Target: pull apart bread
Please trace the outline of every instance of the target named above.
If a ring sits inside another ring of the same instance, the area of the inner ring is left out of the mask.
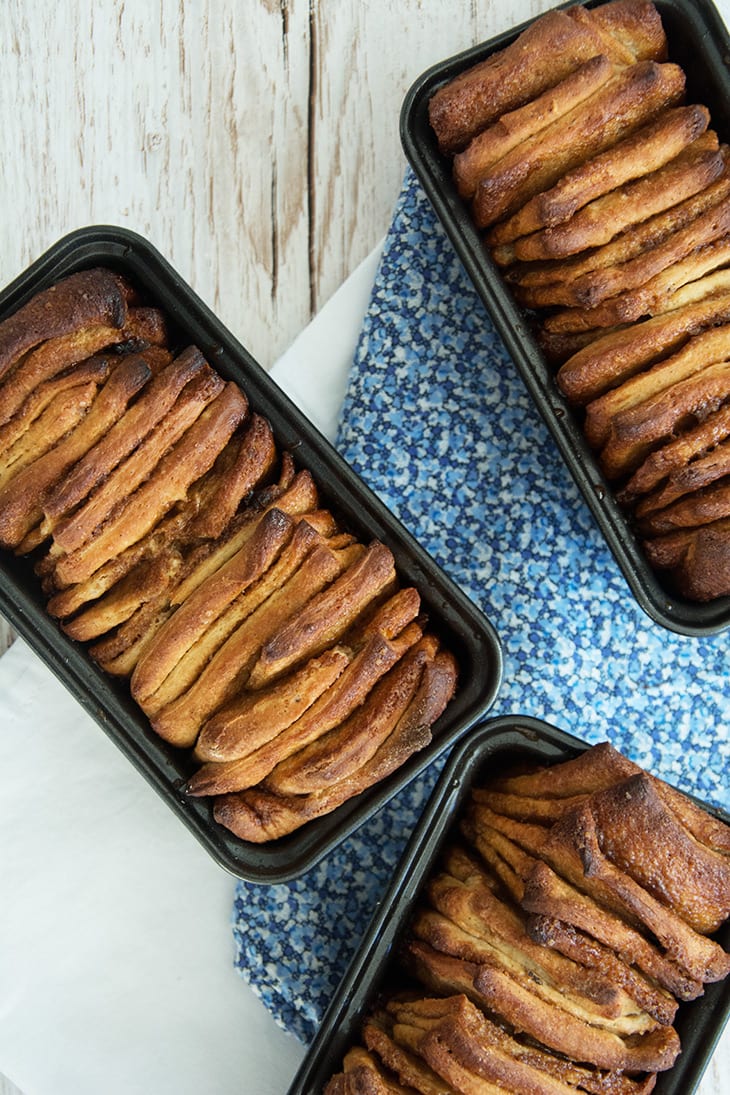
[[[214,817],[245,841],[273,840],[324,814],[388,775],[431,740],[431,729],[456,689],[457,663],[429,628],[417,589],[401,585],[392,551],[381,542],[361,543],[324,504],[312,475],[279,449],[268,420],[251,409],[242,389],[218,375],[195,346],[176,347],[162,311],[146,306],[125,279],[103,268],[77,272],[36,295],[0,326],[0,546],[32,558],[52,615],[69,638],[87,644],[90,655],[107,673],[128,681],[132,695],[162,739],[189,752],[195,763],[188,790],[192,796],[215,796]]]
[[[557,384],[586,425],[586,437],[649,559],[682,597],[703,603],[730,593],[730,470],[717,449],[725,437],[723,424],[730,401],[730,347],[705,334],[730,330],[730,170],[728,147],[714,131],[707,106],[687,100],[684,71],[673,62],[658,10],[648,0],[614,0],[588,10],[578,6],[540,16],[508,46],[439,88],[429,102],[430,121],[442,153],[451,160],[454,181],[510,291],[528,311],[543,352],[556,369]]]
[[[704,985],[730,974],[730,956],[713,937],[730,915],[730,828],[603,742],[570,761],[547,768],[523,769],[472,789],[457,825],[420,893],[400,955],[410,983],[408,992],[389,989],[362,1025],[362,1044],[351,1049],[324,1094],[386,1092],[536,1095],[576,1092],[638,1094],[653,1091],[658,1073],[671,1068],[682,1048],[673,1024],[679,1004],[702,995]]]

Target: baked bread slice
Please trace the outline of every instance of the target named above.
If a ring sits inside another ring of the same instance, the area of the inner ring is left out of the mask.
[[[441,650],[428,666],[421,687],[393,730],[368,761],[354,772],[320,791],[309,794],[286,796],[256,788],[216,798],[213,816],[241,838],[257,842],[280,838],[306,822],[332,810],[385,778],[401,767],[415,753],[424,748],[431,741],[431,727],[442,714],[456,688],[457,668],[453,655]]]
[[[730,379],[730,361],[708,364],[698,373],[676,383],[667,390],[617,414],[612,421],[609,434],[600,454],[599,462],[608,480],[619,480],[626,477],[636,469],[650,451],[658,448],[686,423],[699,421],[722,405],[725,400]]]
[[[99,267],[72,274],[46,289],[36,293],[0,325],[0,379],[20,363],[27,354],[42,343],[71,335],[80,330],[95,326],[121,330],[127,321],[129,308],[134,299],[133,289],[125,279],[105,268]]]
[[[589,202],[568,219],[560,224],[542,229],[514,242],[514,258],[521,261],[538,261],[564,258],[608,243],[622,232],[692,197],[718,180],[727,168],[727,146],[720,147],[714,130],[703,134],[675,157],[654,171],[647,172]]]
[[[577,166],[560,178],[554,186],[534,196],[513,215],[495,225],[489,232],[487,238],[492,256],[499,265],[507,265],[518,259],[552,258],[558,253],[549,244],[553,238],[549,230],[573,221],[578,212],[614,192],[620,192],[634,181],[651,177],[681,156],[683,152],[700,140],[709,125],[709,111],[699,104],[670,108],[661,112],[658,118],[612,146],[602,153]],[[544,248],[533,250],[533,244],[542,245],[544,240]],[[564,254],[573,253],[562,249]]]
[[[429,119],[442,151],[448,153],[464,148],[474,136],[501,116],[534,98],[569,75],[577,66],[602,53],[616,64],[627,65],[646,59],[662,60],[666,54],[666,39],[661,21],[654,5],[643,0],[615,0],[596,9],[569,8],[565,11],[549,12],[531,24],[508,46],[449,82],[436,92],[429,102]]]
[[[717,597],[730,595],[730,520],[722,519],[717,521],[644,540],[644,548],[651,563],[659,569],[668,571],[678,590],[690,599],[707,603]]]
[[[722,292],[713,296],[605,334],[576,353],[561,366],[557,374],[557,383],[570,402],[577,405],[584,405],[678,349],[691,337],[712,326],[730,322],[730,292]]]
[[[662,110],[678,104],[684,93],[684,74],[677,65],[644,61],[621,70],[602,87],[562,117],[523,142],[499,160],[489,174],[482,176],[477,186],[472,203],[472,214],[478,227],[485,228],[511,214],[536,194],[554,185],[562,175],[590,157],[597,155],[656,117]]]
[[[128,404],[147,382],[152,374],[144,358],[133,355],[122,359],[110,371],[109,377],[101,387],[93,390],[92,397],[84,414],[58,442],[12,477],[0,492],[0,545],[15,548],[42,521],[45,498],[65,475],[112,427],[125,410]],[[84,407],[84,400],[79,398],[79,406]],[[69,392],[81,394],[76,387]]]
[[[209,732],[217,738],[224,734],[228,752],[235,751],[237,757],[218,763],[204,764],[192,777],[188,785],[189,794],[224,794],[254,786],[268,777],[268,787],[277,792],[279,777],[286,780],[289,769],[287,761],[312,742],[344,722],[365,699],[381,678],[397,661],[403,652],[403,643],[376,633],[369,637],[360,649],[349,653],[349,660],[343,671],[315,703],[266,744],[250,748],[245,722],[241,728],[237,723],[239,707],[235,701],[220,711],[201,732],[205,742]],[[410,635],[405,640],[410,646]]]
[[[541,131],[584,101],[612,78],[617,69],[605,55],[596,55],[582,64],[559,82],[517,110],[504,114],[492,125],[481,131],[453,161],[453,176],[460,194],[465,199],[473,198],[481,180],[507,155],[529,138]]]

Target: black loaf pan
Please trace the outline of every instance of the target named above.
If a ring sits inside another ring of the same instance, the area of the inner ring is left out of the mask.
[[[410,87],[401,110],[401,137],[405,153],[538,408],[641,608],[657,623],[680,634],[707,635],[730,627],[730,596],[703,605],[680,598],[647,561],[632,526],[618,504],[582,434],[579,418],[559,391],[553,373],[531,331],[526,312],[519,307],[496,266],[491,259],[452,180],[450,162],[440,153],[428,119],[428,102],[438,88],[462,72],[508,45],[528,26],[530,21],[430,68]],[[669,41],[669,59],[681,65],[687,77],[687,101],[707,105],[712,125],[724,142],[730,141],[730,39],[722,18],[709,0],[655,0]]]
[[[214,821],[210,800],[188,798],[182,789],[195,769],[188,752],[171,747],[153,732],[146,717],[131,698],[128,686],[103,673],[79,644],[67,638],[44,610],[44,599],[30,563],[0,549],[0,610],[151,784],[218,863],[237,877],[261,883],[285,882],[304,873],[361,824],[440,753],[455,743],[492,705],[502,674],[501,646],[493,626],[427,554],[233,336],[146,240],[131,231],[107,226],[87,227],[62,238],[0,294],[0,320],[15,310],[39,290],[80,269],[103,265],[127,276],[150,302],[164,309],[180,347],[194,342],[223,377],[239,382],[254,410],[269,418],[279,449],[291,451],[298,467],[310,469],[324,501],[349,529],[366,542],[377,537],[392,549],[401,581],[418,587],[432,627],[458,659],[460,674],[458,692],[433,729],[433,742],[382,783],[288,836],[262,846],[242,841]]]
[[[287,1095],[320,1095],[329,1077],[341,1070],[343,1057],[350,1045],[358,1043],[361,1023],[377,1002],[381,994],[404,986],[404,976],[398,969],[397,954],[418,897],[467,802],[471,787],[487,781],[516,763],[548,765],[567,760],[588,748],[587,743],[542,721],[530,717],[506,716],[484,721],[451,753],[398,865],[391,884],[367,930],[341,982]],[[730,977],[723,982],[707,985],[703,996],[679,1007],[674,1024],[682,1042],[682,1051],[673,1069],[658,1075],[654,1095],[693,1095],[730,1015]],[[730,920],[716,937],[725,948],[730,950]],[[708,811],[730,824],[730,815],[705,805]]]

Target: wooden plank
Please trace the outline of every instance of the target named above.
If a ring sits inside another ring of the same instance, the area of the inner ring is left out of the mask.
[[[112,0],[101,9],[90,0],[63,0],[49,8],[11,0],[0,7],[0,65],[13,94],[0,98],[0,117],[10,153],[3,158],[3,192],[12,196],[13,216],[0,218],[0,282],[6,283],[63,234],[89,223],[110,223],[132,228],[151,240],[267,368],[386,231],[405,166],[398,135],[399,106],[413,79],[428,65],[549,5],[518,0],[502,9],[496,3],[453,5],[440,0],[375,0],[367,5],[343,4],[336,0],[285,0],[246,4],[154,0],[150,5]]]
[[[406,166],[399,135],[400,108],[407,91],[419,75],[436,62],[481,41],[550,6],[545,2],[475,3],[456,5],[424,0],[401,0],[396,4],[382,1],[365,5],[342,4],[339,0],[321,0],[313,4],[312,35],[313,76],[311,120],[313,212],[311,230],[313,312],[320,308],[352,269],[369,253],[387,229]]]

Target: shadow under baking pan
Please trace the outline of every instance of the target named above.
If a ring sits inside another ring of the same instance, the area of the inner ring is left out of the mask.
[[[730,597],[723,597],[702,605],[677,595],[668,581],[648,564],[635,529],[617,501],[582,433],[580,418],[556,386],[555,375],[535,337],[528,315],[516,302],[495,262],[491,259],[466,205],[455,188],[449,160],[440,153],[428,116],[428,102],[438,88],[512,42],[530,24],[532,20],[431,67],[414,82],[403,102],[400,124],[402,144],[407,157],[516,366],[642,610],[657,623],[674,632],[689,635],[709,635],[730,627]],[[730,36],[711,0],[655,0],[667,34],[670,60],[681,65],[687,77],[687,100],[709,107],[712,126],[724,142],[730,141],[730,71],[725,60],[730,54]],[[597,6],[589,0],[585,7]]]
[[[194,343],[222,376],[240,384],[253,410],[269,419],[280,451],[290,451],[297,467],[311,470],[322,499],[347,529],[366,542],[378,538],[392,550],[400,582],[418,587],[431,628],[458,659],[460,682],[454,698],[434,725],[432,743],[385,780],[286,837],[260,845],[241,840],[214,821],[211,801],[186,795],[184,788],[195,768],[190,752],[169,745],[154,733],[145,715],[132,699],[127,684],[108,676],[95,664],[82,645],[69,639],[44,609],[44,599],[31,560],[0,551],[0,612],[48,665],[217,862],[238,878],[261,883],[285,882],[304,873],[354,831],[401,788],[466,733],[492,705],[502,677],[502,649],[493,625],[432,559],[165,260],[142,236],[114,226],[91,226],[65,236],[0,293],[0,320],[15,311],[36,292],[78,270],[104,265],[126,276],[147,300],[165,311],[180,347]]]
[[[418,899],[467,802],[472,787],[497,777],[511,767],[522,764],[547,766],[571,759],[590,747],[584,741],[541,720],[517,715],[488,719],[475,727],[450,755],[395,871],[392,882],[375,913],[326,1013],[315,1038],[287,1095],[320,1095],[330,1077],[341,1070],[343,1057],[350,1046],[357,1043],[362,1022],[384,993],[412,987],[408,977],[398,965],[398,951]],[[654,1095],[693,1095],[730,1014],[730,977],[721,982],[706,985],[702,997],[680,1005],[674,1024],[683,1049],[674,1067],[658,1076]],[[730,950],[730,920],[716,937],[723,947]],[[729,824],[730,815],[701,803],[708,812]]]

